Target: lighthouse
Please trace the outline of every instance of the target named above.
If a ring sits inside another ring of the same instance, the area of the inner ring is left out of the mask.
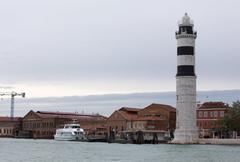
[[[195,62],[195,40],[197,37],[197,32],[193,30],[194,25],[192,21],[186,12],[185,14],[179,22],[178,25],[178,30],[175,34],[177,41],[177,63],[176,86],[176,109],[177,109],[176,129],[174,134],[174,138],[172,143],[189,144],[198,142],[198,130],[196,124],[196,85]]]

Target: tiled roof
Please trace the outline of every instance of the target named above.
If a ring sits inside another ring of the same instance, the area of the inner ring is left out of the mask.
[[[167,120],[160,117],[154,116],[148,116],[146,117],[138,117],[133,120],[136,121],[150,121],[163,120]]]
[[[106,119],[106,117],[99,115],[93,115],[81,114],[75,113],[61,112],[57,112],[41,111],[37,111],[36,113],[39,117],[44,118],[62,118],[77,119]]]
[[[123,107],[118,110],[122,111],[135,112],[137,112],[141,110],[140,108],[133,108],[127,107]]]
[[[0,117],[0,122],[5,122],[14,121],[18,121],[22,119],[21,117],[14,117],[12,121],[11,117]]]
[[[222,102],[206,102],[202,104],[197,108],[199,109],[203,109],[218,108],[228,108],[230,107],[226,104]]]
[[[119,113],[127,120],[132,120],[136,118],[137,118],[137,113],[130,113],[126,111],[124,111],[118,110],[118,114]]]
[[[162,108],[168,111],[172,112],[176,112],[176,109],[173,107],[169,105],[162,104],[158,104],[154,103],[150,105],[144,108],[144,109],[151,108]]]

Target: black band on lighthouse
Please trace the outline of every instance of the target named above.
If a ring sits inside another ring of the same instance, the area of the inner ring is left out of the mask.
[[[180,26],[179,29],[178,34],[182,34],[183,32],[187,34],[193,34],[193,27],[191,26]]]
[[[194,66],[192,65],[181,65],[177,67],[177,75],[175,76],[195,76],[194,70]]]
[[[177,47],[177,55],[194,55],[194,47],[190,46],[179,46],[181,47]]]

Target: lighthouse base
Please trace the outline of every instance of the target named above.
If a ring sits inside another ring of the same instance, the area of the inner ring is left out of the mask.
[[[195,144],[199,143],[199,133],[197,129],[176,129],[174,134],[174,138],[171,142],[171,143],[176,144]]]

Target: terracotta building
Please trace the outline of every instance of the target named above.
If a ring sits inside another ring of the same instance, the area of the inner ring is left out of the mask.
[[[228,105],[222,102],[206,102],[202,104],[200,104],[198,105],[197,112],[197,125],[200,131],[200,137],[212,137],[216,135],[215,133],[216,131],[220,126],[220,120],[224,118],[225,114],[227,114],[229,107]]]
[[[61,128],[67,123],[73,123],[71,122],[79,123],[83,129],[85,129],[87,134],[88,133],[94,131],[96,132],[100,126],[101,128],[106,127],[106,117],[99,115],[89,115],[73,113],[57,112],[53,112],[39,111],[35,112],[31,110],[31,111],[26,114],[23,119],[22,126],[22,130],[26,132],[26,131],[30,132],[31,136],[34,138],[46,138],[51,139],[55,133],[57,128]]]
[[[21,129],[21,118],[19,117],[9,118],[11,117],[0,117],[0,137],[13,137],[18,136],[19,129],[20,131]]]
[[[142,128],[146,130],[160,130],[169,131],[173,132],[175,130],[176,122],[176,109],[173,107],[169,105],[159,104],[151,104],[138,112],[138,116],[137,118],[133,120],[133,128],[136,129],[138,124],[139,125],[140,125],[139,122],[142,122]]]
[[[172,106],[160,104],[152,104],[142,109],[136,108],[128,108],[124,107],[116,111],[108,118],[107,123],[108,128],[109,132],[109,136],[112,136],[111,130],[112,131],[114,132],[114,136],[122,138],[122,137],[126,138],[134,135],[133,139],[137,140],[137,132],[139,131],[143,132],[144,140],[146,140],[148,136],[152,141],[152,139],[155,133],[157,137],[158,135],[158,139],[162,138],[166,132],[172,133],[173,132],[175,128],[176,116],[176,110]]]
[[[108,134],[109,134],[111,133],[109,132],[114,130],[115,132],[116,133],[124,131],[126,131],[127,127],[127,123],[132,121],[133,119],[137,118],[137,114],[140,110],[139,108],[135,108],[123,107],[118,110],[114,111],[112,115],[108,118],[107,123],[108,130]]]

